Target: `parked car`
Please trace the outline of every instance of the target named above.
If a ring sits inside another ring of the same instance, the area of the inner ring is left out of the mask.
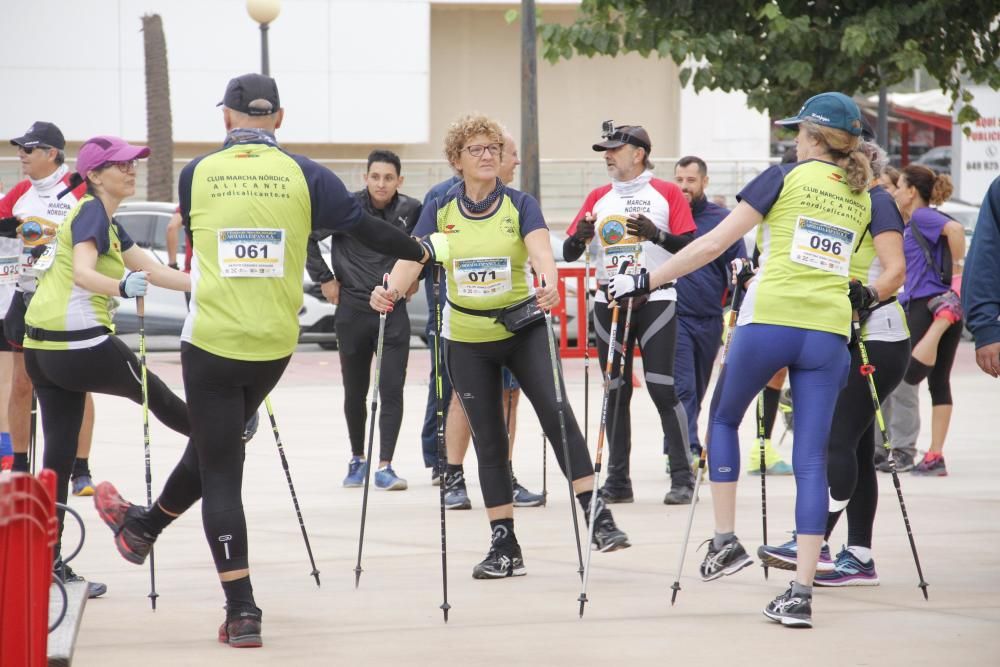
[[[115,217],[138,246],[145,250],[161,263],[166,264],[166,227],[176,208],[176,204],[161,202],[127,202],[120,206]],[[151,284],[145,300],[145,332],[149,335],[179,336],[188,311],[184,293],[155,286]],[[336,307],[325,300],[304,272],[303,281],[303,305],[299,312],[300,342],[324,344],[335,340],[333,325]],[[139,331],[134,299],[122,299],[114,319],[118,333],[125,334]],[[178,260],[183,261],[186,240],[183,233],[179,241]]]
[[[940,205],[938,210],[961,223],[965,229],[966,243],[967,248],[971,241],[975,226],[979,216],[980,206],[956,199],[952,199]]]
[[[951,169],[952,153],[951,146],[938,146],[929,149],[913,161],[913,164],[923,165],[930,168],[938,173],[945,174],[951,174]]]

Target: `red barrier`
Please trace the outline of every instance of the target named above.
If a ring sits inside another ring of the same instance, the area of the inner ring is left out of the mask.
[[[36,478],[19,472],[0,481],[0,607],[0,667],[34,667],[47,665],[49,589],[51,584],[53,549],[58,531],[55,506],[56,474],[50,470],[43,470]]]
[[[586,309],[587,301],[584,294],[584,290],[589,288],[590,280],[585,279],[585,268],[559,268],[557,282],[560,299],[559,307],[553,310],[553,315],[559,320],[559,349],[561,358],[583,358],[586,344],[587,318],[589,314]],[[575,340],[571,342],[569,338],[569,328],[567,324],[567,309],[573,313],[573,321],[571,326],[576,330]],[[590,347],[590,355],[596,359],[597,355],[597,347]],[[567,299],[567,292],[576,297],[571,304]],[[590,279],[594,278],[594,271],[592,267]]]

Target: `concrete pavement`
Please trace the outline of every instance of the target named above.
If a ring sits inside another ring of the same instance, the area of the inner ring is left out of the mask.
[[[158,611],[148,609],[149,570],[122,561],[88,499],[70,498],[87,520],[87,544],[73,568],[108,585],[109,593],[87,605],[73,663],[78,666],[390,664],[427,665],[699,664],[704,665],[996,665],[1000,654],[1000,439],[999,384],[976,369],[970,344],[961,344],[953,380],[956,408],[946,452],[950,476],[930,480],[903,475],[902,483],[930,593],[929,603],[922,599],[890,478],[883,474],[874,549],[881,587],[816,590],[813,631],[791,631],[762,617],[762,606],[786,588],[790,573],[772,569],[767,582],[758,566],[708,584],[697,579],[698,544],[712,535],[711,495],[703,488],[676,606],[668,604],[688,509],[660,504],[666,488],[659,422],[650,400],[638,389],[633,400],[635,505],[614,506],[615,516],[635,546],[622,552],[594,555],[586,617],[577,618],[579,583],[566,484],[549,452],[547,508],[517,510],[517,530],[529,576],[501,581],[473,581],[470,570],[488,548],[489,531],[476,478],[474,454],[467,462],[473,511],[448,513],[450,623],[442,623],[438,496],[421,461],[419,442],[429,363],[426,349],[412,350],[403,427],[394,467],[411,485],[407,492],[371,492],[360,589],[353,589],[362,491],[340,487],[349,456],[337,355],[310,347],[297,354],[272,399],[323,585],[315,587],[283,473],[265,420],[248,450],[244,488],[255,595],[264,613],[264,649],[238,651],[215,642],[224,602],[195,508],[165,531],[156,548]],[[99,396],[92,468],[97,480],[111,479],[129,500],[144,501],[141,410],[123,399]],[[525,400],[520,407],[514,465],[520,481],[534,491],[543,487],[539,425]],[[769,477],[768,517],[772,544],[793,526],[794,480]],[[759,482],[745,477],[739,491],[738,534],[750,550],[761,543]],[[183,449],[183,439],[153,423],[154,497]],[[149,367],[180,391],[180,364],[176,353],[153,353]],[[583,399],[582,359],[566,362],[569,399],[581,414]],[[591,362],[591,448],[600,402],[597,362]],[[744,448],[753,436],[752,410],[743,425]],[[847,532],[843,521],[830,544],[836,552]]]

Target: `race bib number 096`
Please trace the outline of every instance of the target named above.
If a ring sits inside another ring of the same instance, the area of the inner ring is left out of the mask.
[[[793,237],[790,258],[794,262],[824,271],[848,277],[851,255],[853,250],[856,231],[804,216],[797,219]]]
[[[283,277],[284,269],[285,229],[231,229],[218,230],[218,260],[221,277],[245,277],[278,278]]]
[[[509,257],[454,259],[454,275],[459,294],[466,297],[486,297],[504,293],[512,289],[511,270],[511,263]]]

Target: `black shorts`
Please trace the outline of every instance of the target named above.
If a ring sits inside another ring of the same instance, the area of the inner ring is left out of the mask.
[[[23,351],[23,343],[25,335],[25,316],[27,309],[27,303],[30,299],[30,294],[20,291],[15,291],[9,308],[4,318],[3,324],[4,336],[11,350],[17,352]]]

